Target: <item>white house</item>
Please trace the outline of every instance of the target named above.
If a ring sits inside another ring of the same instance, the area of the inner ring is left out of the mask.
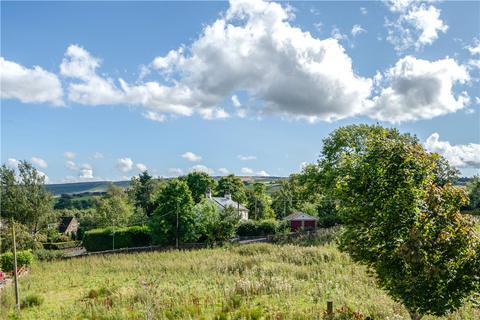
[[[231,207],[238,211],[239,214],[242,220],[248,220],[248,216],[249,210],[245,207],[239,203],[233,200],[230,193],[225,193],[224,197],[213,197],[210,191],[207,194],[207,198],[208,200],[213,202],[220,210],[223,210],[228,207]]]

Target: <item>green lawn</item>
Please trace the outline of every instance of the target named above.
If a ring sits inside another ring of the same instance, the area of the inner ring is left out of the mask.
[[[212,319],[320,319],[327,300],[333,300],[336,307],[345,305],[377,319],[408,319],[405,310],[400,304],[394,302],[382,291],[376,288],[374,279],[367,275],[365,268],[355,264],[332,245],[309,247],[286,245],[257,244],[245,246],[179,252],[127,254],[89,257],[48,263],[38,263],[32,267],[31,273],[20,281],[21,295],[39,295],[45,300],[41,306],[22,309],[19,319]],[[480,311],[469,303],[460,310],[443,319],[480,319]],[[1,312],[3,318],[13,315],[13,291],[11,287],[2,293]],[[426,319],[441,319],[434,316]]]

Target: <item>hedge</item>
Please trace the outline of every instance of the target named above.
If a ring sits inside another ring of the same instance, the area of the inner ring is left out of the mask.
[[[68,241],[66,242],[60,242],[44,243],[43,245],[44,249],[53,250],[62,250],[72,248],[79,246],[79,242],[75,241]]]
[[[113,249],[113,231],[114,233],[114,239],[115,249],[133,247],[147,246],[151,244],[150,230],[148,226],[132,226],[134,227],[116,228],[105,228],[89,230],[84,233],[83,244],[87,251],[104,251]]]
[[[250,220],[242,222],[237,229],[237,235],[241,237],[252,236],[257,236],[274,235],[285,232],[286,226],[284,221],[269,219],[271,220],[262,220],[260,221]]]
[[[0,256],[0,267],[3,271],[8,272],[13,271],[14,269],[13,253],[12,252],[8,252],[1,255]],[[30,266],[34,259],[34,258],[33,254],[29,251],[18,251],[17,254],[17,268],[19,268],[23,266]]]

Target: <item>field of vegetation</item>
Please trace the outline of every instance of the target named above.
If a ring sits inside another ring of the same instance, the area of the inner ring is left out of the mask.
[[[20,284],[22,298],[41,305],[22,308],[19,319],[256,319],[322,319],[328,300],[334,301],[335,307],[345,306],[375,319],[408,319],[408,314],[402,305],[393,301],[388,295],[376,287],[374,278],[367,273],[365,268],[352,262],[348,256],[342,253],[332,244],[313,246],[256,244],[244,246],[235,246],[195,251],[175,251],[163,253],[147,253],[95,256],[47,263],[39,262],[33,266],[29,275],[21,279]],[[474,307],[472,302],[468,302],[464,307],[446,317],[427,317],[424,319],[480,319],[480,309]],[[3,318],[14,318],[14,298],[12,285],[1,296],[1,313]],[[360,318],[341,318],[346,319],[364,319]]]

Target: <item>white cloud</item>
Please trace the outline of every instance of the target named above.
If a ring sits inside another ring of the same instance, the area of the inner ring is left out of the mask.
[[[256,156],[252,155],[238,155],[238,157],[239,159],[244,161],[251,160],[256,160],[257,158]]]
[[[333,38],[339,41],[346,40],[348,40],[348,36],[347,35],[342,33],[338,27],[334,26],[332,29],[331,34],[332,38]]]
[[[241,173],[243,174],[250,175],[254,174],[254,170],[250,168],[246,167],[242,167],[241,169]]]
[[[196,166],[192,166],[189,171],[192,172],[204,172],[210,175],[212,175],[214,174],[214,170],[205,166],[206,165],[194,165]]]
[[[7,158],[6,166],[12,169],[17,169],[17,168],[19,164],[21,162],[16,159],[14,158],[9,158],[8,160]]]
[[[66,151],[64,154],[64,156],[68,159],[73,159],[77,156],[76,155],[75,153],[70,151]]]
[[[93,171],[92,167],[88,164],[83,164],[79,169],[79,178],[87,180],[92,179],[94,178]]]
[[[230,172],[228,169],[224,168],[219,168],[218,171],[221,175],[228,175]]]
[[[78,167],[74,161],[70,160],[69,160],[65,162],[65,166],[70,170],[74,170],[74,171],[78,170]]]
[[[354,37],[362,33],[366,33],[367,31],[358,24],[355,24],[352,28],[351,33]]]
[[[467,48],[471,55],[480,55],[480,40],[479,40],[475,38],[472,45],[467,47]]]
[[[360,7],[360,11],[362,15],[367,15],[368,14],[368,10],[364,7]]]
[[[126,158],[121,158],[117,160],[117,167],[120,171],[124,172],[128,172],[132,170],[134,162],[129,158],[128,157]]]
[[[395,65],[384,73],[384,79],[386,86],[381,89],[379,95],[373,98],[373,106],[369,113],[370,117],[395,123],[423,119],[428,119],[460,110],[468,104],[469,99],[467,94],[463,93],[455,97],[452,90],[454,84],[467,82],[470,78],[465,67],[457,64],[455,60],[448,58],[431,62],[426,60],[417,59],[411,56],[406,56],[398,61]]]
[[[36,157],[32,157],[31,160],[32,163],[40,168],[46,168],[48,167],[48,163],[43,159]]]
[[[237,108],[241,107],[241,104],[237,96],[238,95],[233,95],[231,98],[232,104]]]
[[[472,67],[473,68],[475,68],[480,69],[480,59],[471,59],[468,61],[468,65]]]
[[[170,176],[180,176],[184,174],[182,173],[184,173],[182,169],[178,168],[169,168],[168,173],[169,171]]]
[[[56,75],[45,70],[38,66],[34,66],[32,70],[14,62],[6,60],[0,56],[0,97],[3,99],[17,99],[24,103],[50,103],[56,106],[61,106],[64,104],[62,99],[63,95],[63,90],[60,81]]]
[[[103,159],[104,157],[104,155],[103,154],[99,152],[95,152],[93,156],[93,158],[98,160],[99,159]]]
[[[164,122],[166,120],[166,116],[163,114],[153,111],[147,111],[143,113],[143,116],[147,119],[154,121],[160,122]]]
[[[426,139],[425,145],[428,150],[432,152],[438,153],[447,159],[452,165],[456,167],[467,168],[480,168],[480,144],[476,144],[472,143],[464,145],[452,145],[447,141],[440,141],[439,134],[435,132]]]
[[[258,176],[262,176],[267,177],[271,175],[264,170],[261,170],[257,172],[256,175]]]
[[[147,169],[148,169],[146,165],[141,163],[138,163],[135,165],[137,169],[141,172],[147,171]]]
[[[180,156],[182,157],[182,158],[188,161],[196,162],[202,160],[202,157],[191,152],[186,152]]]
[[[449,28],[440,18],[441,11],[432,5],[427,6],[426,4],[415,1],[388,1],[390,10],[395,13],[399,13],[399,17],[394,21],[387,20],[386,24],[388,31],[388,35],[387,40],[392,43],[396,51],[404,51],[412,47],[418,50],[427,45],[431,45],[439,36],[440,32],[445,33]]]

